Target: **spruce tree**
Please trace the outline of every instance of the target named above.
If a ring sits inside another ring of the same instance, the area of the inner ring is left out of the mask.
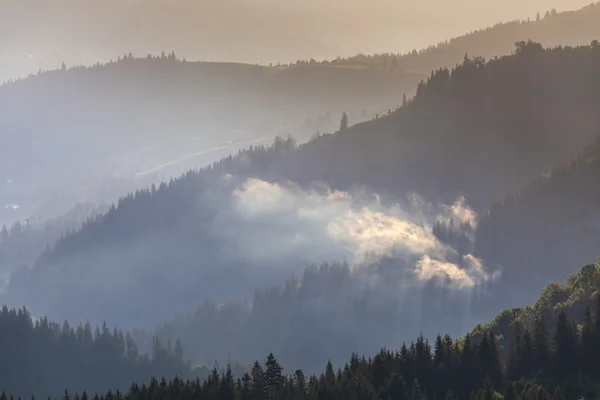
[[[404,380],[402,376],[396,371],[390,376],[385,386],[385,391],[390,398],[396,400],[411,400]]]
[[[554,370],[560,380],[564,379],[575,374],[577,369],[577,334],[571,321],[569,321],[563,309],[559,314],[553,337],[555,353],[554,354]]]
[[[531,376],[533,368],[534,358],[534,351],[531,336],[528,330],[525,330],[523,334],[522,341],[522,348],[520,353],[519,368],[522,377],[527,377]]]
[[[533,362],[534,373],[538,373],[540,371],[548,371],[549,363],[548,331],[543,311],[540,311],[537,316],[535,322],[533,341],[534,353]]]
[[[423,396],[418,380],[415,378],[413,382],[410,399],[413,400],[423,400]]]
[[[272,353],[270,353],[267,358],[265,365],[265,379],[266,389],[269,394],[269,398],[273,398],[274,394],[281,388],[283,382],[283,378],[282,373],[283,369],[277,361]]]
[[[504,393],[504,399],[502,400],[517,400],[518,396],[513,382],[509,382],[506,387]]]
[[[340,122],[340,129],[338,130],[342,131],[348,128],[349,124],[349,121],[348,116],[346,112],[343,112]]]

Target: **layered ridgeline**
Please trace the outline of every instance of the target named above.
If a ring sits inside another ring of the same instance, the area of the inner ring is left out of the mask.
[[[131,384],[126,393],[115,383],[112,390],[93,399],[150,399],[159,398],[182,399],[191,398],[245,400],[264,398],[291,399],[385,399],[412,400],[430,398],[463,399],[468,398],[513,400],[518,399],[556,400],[598,397],[600,376],[596,354],[600,345],[600,266],[590,264],[568,279],[566,285],[554,284],[545,289],[534,306],[504,312],[487,326],[478,326],[473,332],[457,340],[448,335],[438,335],[432,342],[421,336],[411,342],[380,350],[370,357],[354,352],[339,363],[325,362],[314,375],[283,362],[271,352],[266,358],[260,357],[250,369],[237,371],[228,368],[220,373],[215,367],[206,379],[155,378]],[[101,382],[107,370],[98,370],[94,384],[89,381],[57,378],[47,390],[49,395],[61,381],[68,390],[66,396],[78,397],[84,382],[89,388]],[[6,389],[33,373],[17,369],[10,370],[15,380],[0,383]],[[96,343],[88,345],[102,347],[120,336],[97,332]],[[17,365],[21,357],[15,358],[13,352],[7,352],[3,364],[9,367]],[[160,350],[174,361],[181,359],[181,346],[177,343],[175,352]],[[215,320],[204,319],[201,324],[207,329],[215,328]],[[99,366],[105,358],[90,358],[90,366]],[[207,348],[213,345],[214,340],[197,339]],[[265,319],[263,333],[267,333],[274,327]],[[12,391],[16,395],[27,395],[32,392],[29,386],[25,391]],[[60,353],[67,360],[77,360],[77,355]],[[79,335],[91,337],[90,329],[82,328]],[[120,347],[118,340],[103,357]],[[16,319],[29,325],[21,312]],[[89,390],[81,398],[90,398],[94,392]],[[66,340],[70,335],[64,335],[54,341]],[[295,344],[300,347],[306,344],[300,341]],[[2,343],[9,345],[13,339]]]
[[[550,10],[542,14],[539,20],[510,22],[474,32],[430,48],[405,54],[362,55],[320,62],[308,60],[273,67],[226,63],[176,63],[174,55],[164,55],[158,60],[131,60],[129,54],[124,57],[125,61],[88,70],[79,68],[46,73],[0,89],[0,130],[6,139],[1,148],[0,194],[7,199],[0,206],[0,223],[9,223],[35,215],[44,217],[65,212],[75,201],[55,205],[47,199],[50,191],[80,188],[67,198],[80,200],[85,189],[84,200],[98,201],[99,194],[88,192],[99,186],[98,175],[104,180],[116,175],[135,175],[139,173],[164,172],[164,176],[174,176],[193,165],[202,165],[255,140],[271,140],[275,134],[290,133],[302,139],[318,131],[332,130],[343,110],[349,113],[351,123],[367,120],[400,104],[403,93],[412,94],[419,80],[441,66],[452,67],[463,60],[464,55],[490,57],[512,53],[514,41],[530,38],[547,46],[587,44],[599,36],[599,6],[593,4],[580,10],[560,13]],[[70,6],[75,16],[80,12],[88,18],[106,18],[108,10],[124,5],[119,1],[101,12],[108,2],[89,3],[83,8],[71,1],[51,7],[34,2],[20,2],[8,7],[2,15],[8,27],[24,13],[30,20],[42,10],[40,25],[53,24],[53,12]],[[141,52],[133,42],[110,39],[110,45],[125,46],[122,50],[112,50],[108,58],[132,50],[137,56],[173,47],[166,38],[176,31],[172,29],[152,42],[164,44],[153,50],[144,46]],[[127,5],[119,18],[109,18],[112,24],[138,7],[142,3]],[[41,54],[27,52],[21,55],[28,64]],[[84,59],[66,64],[85,64],[97,59],[89,53]],[[7,50],[12,54],[21,54],[21,48],[32,49],[29,44]],[[35,33],[25,32],[14,37],[34,39]],[[68,40],[85,40],[86,35],[72,34]],[[79,26],[79,18],[71,28],[91,29],[90,24]],[[52,67],[60,66],[61,58],[52,62]],[[37,38],[35,47],[48,39]],[[17,204],[19,209],[1,208]],[[198,58],[210,59],[205,52]],[[136,11],[136,24],[141,17]],[[200,46],[198,38],[192,46]],[[62,157],[67,148],[70,155]],[[248,39],[248,30],[242,35]]]
[[[0,172],[0,194],[6,203],[0,205],[0,222],[26,218],[45,211],[44,218],[64,212],[74,204],[77,195],[100,196],[93,189],[108,191],[109,178],[118,177],[146,181],[156,174],[163,176],[177,175],[196,165],[204,165],[253,142],[272,141],[276,135],[292,133],[306,140],[318,130],[332,130],[337,126],[342,111],[346,111],[353,122],[371,119],[376,114],[401,105],[403,93],[412,93],[424,75],[405,72],[398,68],[357,67],[349,68],[311,63],[271,67],[245,64],[201,62],[188,62],[164,53],[157,57],[134,58],[129,54],[115,62],[43,72],[0,86]],[[55,192],[65,191],[73,187],[80,189],[64,202],[45,208]]]
[[[476,233],[475,252],[479,256],[505,266],[512,266],[505,270],[505,278],[518,285],[517,290],[526,289],[528,280],[548,283],[556,280],[567,272],[573,272],[576,266],[600,254],[600,192],[596,184],[600,178],[600,140],[597,139],[581,151],[577,156],[559,164],[549,173],[534,179],[520,190],[510,194],[500,202],[495,203],[487,213],[482,217]]]
[[[514,48],[513,43],[528,38],[547,47],[552,47],[560,45],[569,45],[574,46],[587,44],[600,36],[600,3],[595,2],[578,10],[558,12],[554,9],[539,13],[535,19],[524,19],[501,23],[448,40],[421,50],[416,50],[403,54],[386,53],[382,54],[366,55],[362,54],[352,57],[330,61],[335,65],[383,65],[398,66],[408,71],[419,71],[425,73],[443,66],[451,67],[462,61],[465,53],[475,57],[481,57],[490,58],[498,56],[511,54]]]
[[[42,68],[56,68],[63,61],[72,64],[94,63],[130,51],[137,55],[173,49],[189,58],[222,61],[235,60],[264,63],[302,59],[330,59],[338,56],[347,57],[361,52],[372,53],[420,48],[468,30],[518,18],[524,21],[503,24],[469,34],[419,54],[415,51],[407,60],[411,69],[427,72],[441,65],[453,65],[466,52],[484,56],[508,54],[512,43],[524,37],[530,37],[547,45],[588,43],[598,31],[596,22],[581,15],[591,10],[558,14],[552,7],[558,7],[559,11],[583,7],[592,0],[573,0],[568,2],[553,0],[494,4],[485,4],[471,0],[456,5],[427,1],[406,6],[390,0],[384,0],[380,7],[374,8],[367,0],[355,0],[346,3],[328,2],[279,3],[271,0],[198,3],[191,1],[176,1],[133,2],[89,0],[84,4],[71,0],[28,0],[6,4],[0,17],[0,25],[16,39],[0,47],[3,64],[0,70],[0,81]],[[40,29],[26,29],[17,22],[25,18]],[[445,18],[438,18],[431,14],[432,10]],[[540,22],[535,18],[536,12],[540,12]],[[61,13],[66,9],[70,10],[68,16]]]
[[[254,288],[288,278],[291,271],[301,271],[306,264],[348,258],[352,266],[365,260],[370,253],[398,256],[409,271],[412,279],[422,280],[412,269],[420,262],[429,268],[426,279],[449,275],[451,283],[467,277],[472,288],[497,277],[495,266],[499,264],[510,278],[512,265],[487,259],[488,268],[470,254],[473,249],[444,242],[432,230],[437,217],[476,226],[477,216],[461,201],[453,202],[462,193],[480,209],[527,180],[549,170],[559,159],[574,154],[600,132],[598,79],[600,46],[549,49],[526,42],[518,44],[516,54],[486,62],[468,59],[452,71],[442,69],[421,85],[415,98],[390,115],[323,136],[297,147],[292,140],[277,140],[271,147],[256,146],[199,171],[190,172],[177,180],[125,197],[105,215],[59,243],[32,267],[13,274],[6,299],[14,305],[27,304],[34,312],[62,319],[108,318],[122,324],[147,323],[158,316],[165,317],[175,309],[203,300],[250,296]],[[432,204],[403,196],[412,191],[424,195]],[[541,288],[543,283],[530,280],[531,284]],[[130,299],[123,304],[121,295]]]

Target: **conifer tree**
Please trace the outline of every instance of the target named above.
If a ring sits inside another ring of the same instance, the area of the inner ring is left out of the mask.
[[[340,122],[340,131],[346,130],[348,128],[349,124],[348,116],[346,112],[343,112]]]
[[[533,339],[534,355],[533,359],[534,363],[533,368],[535,373],[548,370],[549,358],[548,331],[544,315],[542,311],[540,311],[536,318],[535,323]]]

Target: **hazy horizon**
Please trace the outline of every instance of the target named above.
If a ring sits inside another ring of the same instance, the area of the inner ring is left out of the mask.
[[[194,60],[239,62],[264,64],[312,59],[320,60],[383,52],[403,53],[422,48],[495,24],[520,19],[535,18],[537,12],[574,10],[590,4],[591,0],[561,0],[502,3],[467,0],[451,4],[438,0],[409,4],[388,0],[373,1],[357,0],[342,2],[302,2],[262,0],[197,1],[181,0],[167,4],[160,0],[135,1],[55,0],[47,2],[1,0],[0,20],[0,82],[34,73],[39,69],[57,69],[63,61],[69,66],[107,62],[130,52],[137,56],[174,50],[179,56]],[[70,7],[71,13],[63,12]]]

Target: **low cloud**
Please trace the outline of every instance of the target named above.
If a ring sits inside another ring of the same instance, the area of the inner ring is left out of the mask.
[[[442,283],[458,289],[464,289],[473,287],[480,283],[495,279],[500,272],[495,272],[491,274],[486,271],[481,260],[470,254],[462,255],[462,262],[460,265],[443,260],[434,259],[427,255],[421,258],[415,265],[414,272],[421,281],[436,280]]]
[[[434,207],[414,194],[403,204],[382,205],[378,196],[360,191],[353,192],[335,191],[325,187],[304,190],[295,185],[272,183],[257,179],[246,179],[231,190],[232,213],[225,218],[229,234],[237,243],[242,253],[256,261],[289,257],[315,263],[328,260],[339,261],[344,258],[355,266],[367,260],[373,261],[372,255],[389,256],[407,261],[417,282],[437,280],[457,289],[470,288],[496,277],[486,270],[481,260],[469,254],[461,255],[447,245],[440,242],[432,232],[432,223],[442,215],[475,226],[477,222],[477,215],[466,203],[464,197],[451,204]]]
[[[453,219],[461,223],[468,224],[473,228],[477,227],[478,221],[478,216],[476,212],[470,207],[466,203],[465,197],[461,196],[451,205],[442,205],[445,211],[450,214]]]

